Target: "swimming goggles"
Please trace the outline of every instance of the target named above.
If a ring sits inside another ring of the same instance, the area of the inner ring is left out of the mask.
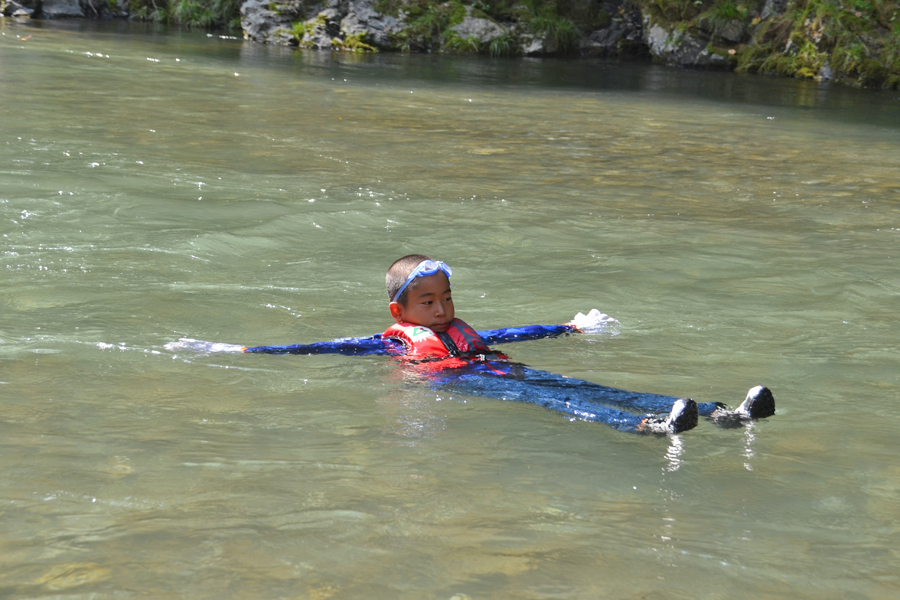
[[[398,298],[402,295],[407,288],[416,278],[421,277],[430,276],[442,271],[447,275],[448,279],[452,274],[452,269],[447,265],[441,261],[434,261],[429,259],[421,262],[416,267],[409,275],[404,283],[393,297],[392,302],[397,302]]]

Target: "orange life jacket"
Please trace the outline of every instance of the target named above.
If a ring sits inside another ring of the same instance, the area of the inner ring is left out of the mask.
[[[407,356],[414,359],[463,357],[470,358],[478,358],[482,355],[489,354],[493,357],[506,358],[491,351],[482,337],[472,328],[460,319],[454,319],[444,333],[438,333],[429,328],[404,322],[394,324],[385,331],[382,337],[398,340],[404,344]]]

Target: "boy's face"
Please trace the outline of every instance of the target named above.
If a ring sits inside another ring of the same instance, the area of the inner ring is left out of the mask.
[[[407,290],[407,300],[405,306],[397,302],[392,302],[389,306],[391,314],[398,323],[402,321],[427,327],[437,332],[444,332],[455,315],[449,280],[442,271],[429,276],[417,278],[414,283]]]

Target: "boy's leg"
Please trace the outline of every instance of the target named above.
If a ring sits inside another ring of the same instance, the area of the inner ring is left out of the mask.
[[[532,403],[586,420],[603,422],[619,430],[636,432],[671,433],[690,429],[697,424],[697,405],[693,401],[649,394],[637,394],[533,369],[517,363],[474,363],[466,367],[433,374],[432,379],[437,388],[477,396]],[[649,417],[619,410],[618,407],[663,414],[659,416]],[[715,409],[714,405],[709,408],[709,412]]]
[[[522,366],[524,379],[542,387],[563,390],[574,397],[635,411],[659,413],[670,411],[678,398],[671,396],[636,392],[604,386],[595,383]],[[726,426],[743,420],[764,418],[775,414],[774,398],[770,390],[764,386],[756,386],[750,389],[744,401],[737,409],[729,410],[724,404],[717,402],[697,403],[699,416],[712,417],[713,421]]]
[[[558,390],[558,393],[590,402],[614,406],[618,408],[646,413],[668,413],[679,398],[673,396],[635,392],[601,385],[584,380],[564,376],[523,366],[523,376],[525,380],[541,389],[549,389]],[[722,405],[716,403],[697,403],[699,415],[708,417]]]

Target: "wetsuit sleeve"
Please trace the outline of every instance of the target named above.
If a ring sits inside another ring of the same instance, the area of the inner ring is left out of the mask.
[[[392,339],[382,338],[381,334],[360,338],[342,338],[331,341],[283,346],[260,346],[243,348],[245,353],[286,354],[311,355],[318,354],[337,354],[358,356],[363,355],[390,355],[405,354],[405,349],[402,343]]]
[[[372,336],[359,338],[342,338],[330,341],[282,346],[260,346],[243,348],[245,353],[312,355],[323,354],[336,354],[356,356],[365,355],[401,355],[406,353],[406,348],[401,341],[383,337],[381,333]],[[573,325],[531,325],[527,326],[477,332],[488,345],[555,337],[579,331]]]
[[[524,341],[564,335],[577,332],[578,330],[575,326],[566,324],[567,325],[534,325],[510,328],[506,328],[477,332],[485,341],[489,345],[513,342],[518,341]]]

